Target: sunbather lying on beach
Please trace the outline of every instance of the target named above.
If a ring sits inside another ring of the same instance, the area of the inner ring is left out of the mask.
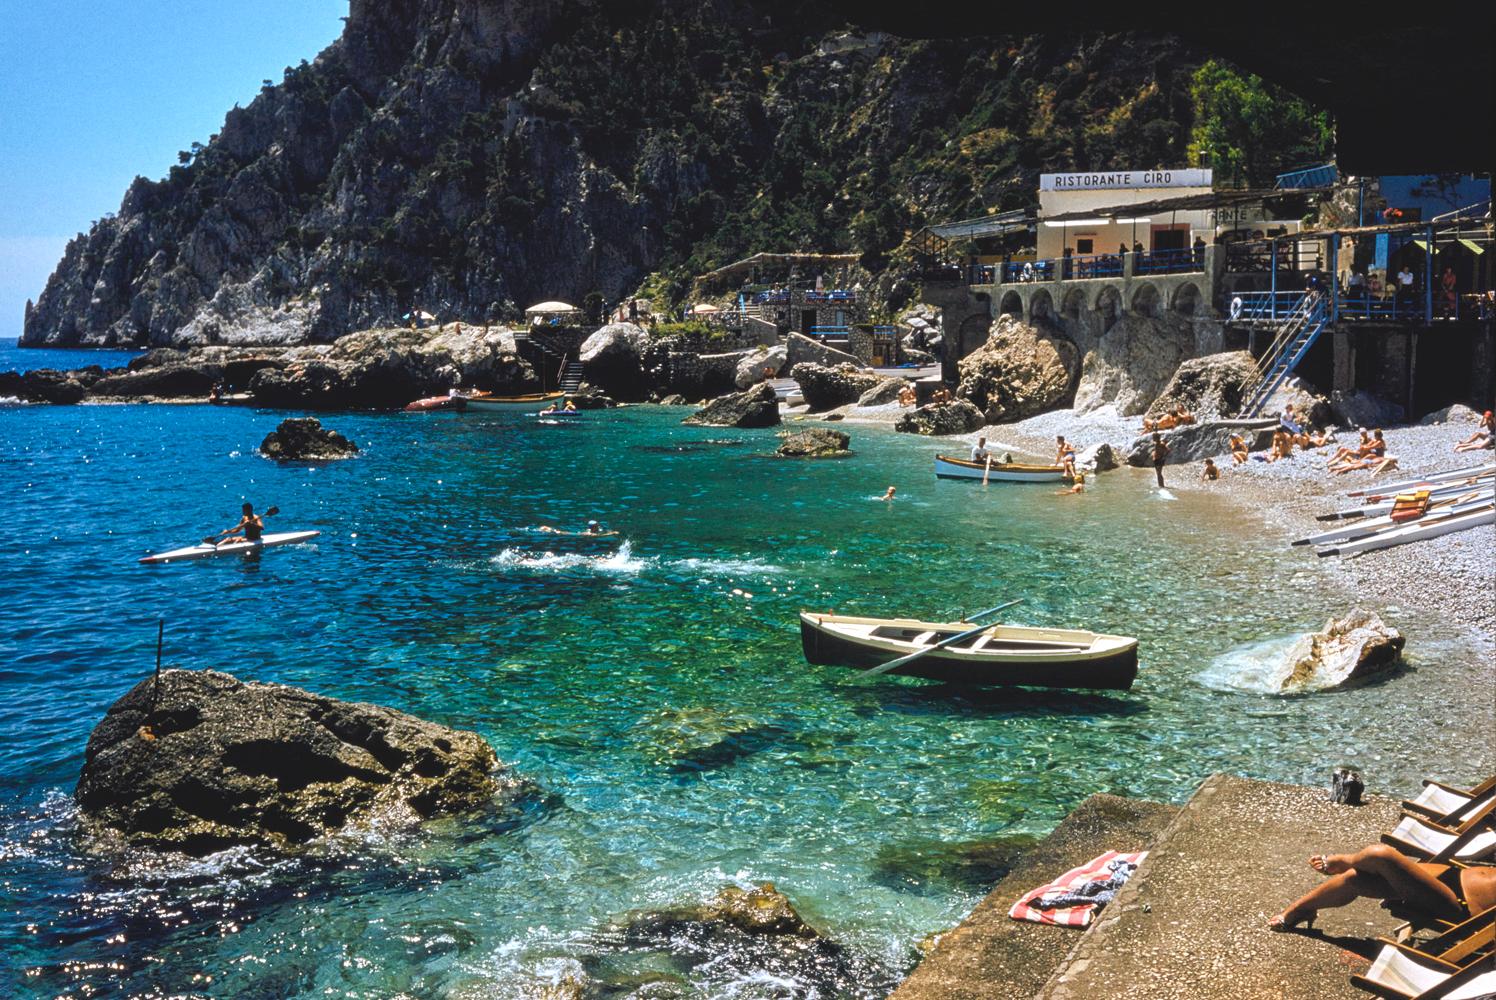
[[[1315,855],[1308,860],[1311,867],[1329,877],[1268,922],[1269,929],[1286,932],[1302,921],[1311,926],[1319,910],[1343,906],[1360,897],[1395,901],[1437,917],[1461,921],[1496,904],[1496,868],[1483,866],[1455,869],[1448,865],[1416,862],[1386,845],[1376,844],[1350,854]]]
[[[1338,463],[1332,462],[1329,470],[1337,474],[1342,474],[1358,469],[1375,469],[1374,474],[1396,467],[1397,459],[1386,456],[1386,445],[1382,430],[1378,429],[1373,432],[1371,441],[1359,449],[1360,456],[1346,459]]]
[[[1344,460],[1364,457],[1364,451],[1371,445],[1371,438],[1366,428],[1362,427],[1359,431],[1359,443],[1354,447],[1341,447],[1330,458],[1328,463],[1332,466]]]

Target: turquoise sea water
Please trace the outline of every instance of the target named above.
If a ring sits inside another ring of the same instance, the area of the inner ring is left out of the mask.
[[[1492,683],[1478,651],[1444,623],[1407,619],[1413,668],[1371,688],[1285,700],[1235,686],[1259,645],[1320,624],[1349,603],[1321,565],[1260,536],[1249,517],[1198,491],[1161,500],[1144,474],[1108,473],[1084,497],[1053,497],[1051,488],[935,481],[929,467],[938,443],[853,425],[854,457],[813,463],[772,459],[773,433],[681,427],[684,410],[641,407],[589,414],[574,427],[495,415],[337,415],[323,418],[364,449],[355,461],[276,467],[253,450],[285,414],[244,408],[138,406],[0,407],[0,488],[9,540],[0,593],[0,977],[26,995],[525,997],[569,970],[612,983],[656,981],[634,997],[880,997],[914,962],[917,941],[958,921],[981,896],[988,877],[961,847],[1047,830],[1089,793],[1102,791],[1179,801],[1213,770],[1322,785],[1335,763],[1360,766],[1373,788],[1410,793],[1424,774],[1471,778],[1459,747],[1428,741],[1428,717],[1488,726]],[[89,731],[113,700],[150,672],[159,617],[166,618],[168,665],[215,669],[386,705],[478,733],[547,793],[513,830],[448,819],[417,830],[355,833],[288,860],[236,851],[201,861],[89,859],[74,847],[70,798]],[[1140,681],[1129,694],[968,693],[804,663],[794,619],[801,608],[946,616],[1026,596],[1007,620],[1121,632],[1141,639]],[[693,941],[626,942],[613,927],[631,912],[706,899],[725,883],[773,880],[850,958],[832,973],[758,949],[716,952]],[[321,529],[317,544],[241,559],[147,568],[135,559],[229,526],[243,498],[282,508],[272,527]],[[593,516],[623,533],[616,546],[545,536],[539,525],[578,527]],[[891,482],[900,487],[892,505],[875,500]]]

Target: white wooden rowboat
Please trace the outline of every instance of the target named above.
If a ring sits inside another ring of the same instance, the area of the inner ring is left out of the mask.
[[[1455,480],[1459,480],[1496,473],[1496,463],[1486,465],[1446,471],[1408,480],[1374,485],[1362,490],[1352,491],[1345,495],[1349,497],[1385,496]]]
[[[541,393],[510,397],[461,395],[455,397],[459,409],[467,411],[484,412],[533,412],[553,404],[559,404],[565,399],[565,393],[555,392],[553,393]]]
[[[986,478],[995,481],[1045,483],[1061,481],[1064,474],[1062,467],[1021,464],[994,460],[991,464],[989,476],[987,463],[936,454],[934,461],[934,470],[937,478],[982,480]]]
[[[1359,538],[1383,529],[1412,523],[1408,521],[1394,521],[1389,514],[1376,517],[1370,517],[1332,529],[1294,540],[1291,545],[1325,545],[1335,542]],[[1483,490],[1472,490],[1458,496],[1430,504],[1426,512],[1414,521],[1424,517],[1442,515],[1448,513],[1462,513],[1492,502],[1496,497],[1491,488]]]
[[[1460,495],[1472,489],[1488,489],[1496,484],[1496,473],[1428,487],[1430,503]],[[1315,520],[1326,521],[1375,516],[1390,512],[1395,503],[1395,494],[1388,494],[1388,499],[1381,501],[1368,503],[1317,516]]]
[[[1496,504],[1488,504],[1474,510],[1432,518],[1426,518],[1382,531],[1332,547],[1318,550],[1318,556],[1341,555],[1353,555],[1435,537],[1489,524],[1496,523]]]

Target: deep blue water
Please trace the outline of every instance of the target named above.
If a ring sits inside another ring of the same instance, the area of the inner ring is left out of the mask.
[[[130,360],[144,352],[106,349],[87,349],[19,348],[17,338],[0,338],[0,371],[18,371],[23,372],[45,368],[61,370],[69,370],[96,364],[106,368],[124,367]]]
[[[362,446],[360,458],[330,465],[272,465],[253,450],[284,414],[238,407],[113,405],[0,407],[0,491],[9,539],[0,596],[0,981],[23,983],[20,995],[524,997],[569,969],[608,981],[664,976],[682,997],[879,996],[914,962],[916,941],[961,919],[984,887],[940,848],[1044,831],[1096,790],[1180,801],[1213,770],[1318,784],[1338,762],[1360,766],[1375,788],[1410,793],[1424,773],[1465,780],[1472,765],[1452,742],[1428,740],[1428,717],[1490,716],[1490,671],[1446,623],[1399,620],[1417,639],[1415,668],[1369,689],[1289,700],[1230,688],[1231,657],[1339,614],[1349,603],[1323,567],[1266,539],[1223,499],[1194,492],[1170,503],[1150,490],[1151,473],[1111,472],[1082,497],[1054,498],[1049,488],[934,481],[931,442],[853,425],[853,458],[800,464],[772,459],[773,434],[680,427],[684,411],[644,407],[590,414],[573,427],[478,415],[337,415],[323,419]],[[151,671],[157,619],[167,620],[167,664],[293,684],[475,730],[550,796],[514,831],[453,819],[412,831],[347,837],[288,861],[236,852],[197,863],[96,861],[76,851],[69,798],[89,731],[111,702]],[[1142,674],[1129,694],[971,694],[804,664],[794,620],[800,608],[947,616],[1025,595],[1008,620],[1122,632],[1141,638]],[[726,881],[774,880],[812,923],[851,948],[857,971],[833,987],[753,954],[695,955],[685,942],[654,950],[626,947],[607,928],[629,912],[707,898]],[[271,527],[321,529],[317,544],[240,559],[148,568],[135,559],[229,526],[243,498],[282,508]],[[593,516],[622,531],[622,545],[599,546],[538,534],[540,524],[576,527]],[[892,505],[874,500],[891,481],[900,487]]]

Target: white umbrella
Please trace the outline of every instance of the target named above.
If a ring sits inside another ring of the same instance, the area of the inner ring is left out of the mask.
[[[560,301],[547,301],[532,306],[525,310],[527,314],[542,314],[547,315],[554,314],[578,312],[577,307]]]
[[[696,315],[707,314],[715,314],[721,311],[719,307],[713,304],[707,303],[702,303],[694,305],[694,311]]]

